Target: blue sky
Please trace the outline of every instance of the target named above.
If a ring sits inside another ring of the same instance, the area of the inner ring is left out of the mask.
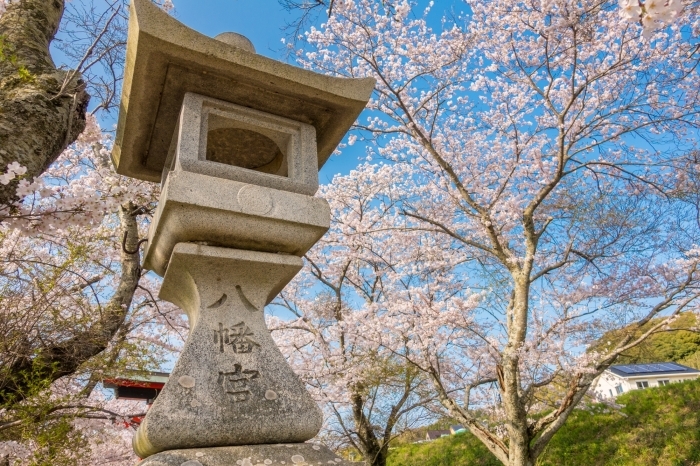
[[[222,32],[232,31],[242,34],[249,38],[254,44],[258,53],[276,59],[284,59],[281,40],[284,35],[283,27],[294,19],[294,15],[284,10],[277,0],[174,0],[176,7],[174,15],[179,21],[200,32],[210,36],[214,36]]]

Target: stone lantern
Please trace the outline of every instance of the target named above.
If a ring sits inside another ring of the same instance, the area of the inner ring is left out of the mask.
[[[162,183],[161,198],[150,229],[143,266],[164,277],[160,297],[181,307],[189,316],[190,334],[168,381],[134,436],[134,451],[145,459],[141,466],[215,466],[343,464],[328,448],[305,442],[317,435],[322,423],[321,411],[288,365],[267,331],[262,310],[302,268],[302,257],[329,228],[330,215],[327,201],[313,197],[318,187],[318,171],[367,103],[375,83],[373,79],[345,79],[323,76],[257,55],[249,40],[230,32],[210,39],[186,27],[146,0],[132,0],[123,96],[113,156],[119,174]]]

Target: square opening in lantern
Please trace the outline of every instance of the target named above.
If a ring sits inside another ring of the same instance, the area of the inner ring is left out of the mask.
[[[208,112],[207,125],[207,139],[206,148],[204,152],[205,160],[284,177],[288,176],[287,155],[293,148],[292,138],[297,135],[292,132],[279,131],[281,128],[275,128],[270,125],[256,126],[238,120],[230,119],[213,109]]]
[[[315,128],[311,125],[188,92],[185,96],[176,134],[174,135],[163,176],[163,183],[171,170],[182,170],[277,189],[311,195],[318,189],[318,163]]]

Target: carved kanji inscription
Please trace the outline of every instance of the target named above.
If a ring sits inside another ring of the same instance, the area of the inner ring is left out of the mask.
[[[219,323],[219,329],[214,331],[214,342],[219,345],[220,352],[224,352],[226,346],[230,346],[234,353],[248,353],[252,352],[254,348],[261,346],[252,338],[254,334],[243,321],[228,328],[224,327],[223,323]]]
[[[243,370],[241,364],[235,364],[233,372],[226,372],[220,371],[219,374],[218,383],[221,384],[225,392],[233,403],[246,401],[251,397],[250,382],[253,379],[259,378],[259,372],[255,370]]]

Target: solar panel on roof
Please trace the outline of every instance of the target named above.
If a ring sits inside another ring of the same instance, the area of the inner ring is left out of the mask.
[[[625,373],[630,374],[637,372],[633,366],[628,366],[624,365],[626,366],[613,366],[617,369]]]
[[[627,365],[613,366],[617,369],[627,374],[642,373],[668,372],[683,371],[687,370],[683,367],[673,363],[655,363],[651,364],[645,364]]]
[[[622,365],[620,366],[614,366],[614,368],[619,370],[625,373],[631,374],[632,373],[636,373],[637,371],[635,367],[633,366]]]
[[[657,365],[665,369],[663,370],[672,371],[684,371],[687,370],[683,367],[676,364],[670,363],[661,363]]]

